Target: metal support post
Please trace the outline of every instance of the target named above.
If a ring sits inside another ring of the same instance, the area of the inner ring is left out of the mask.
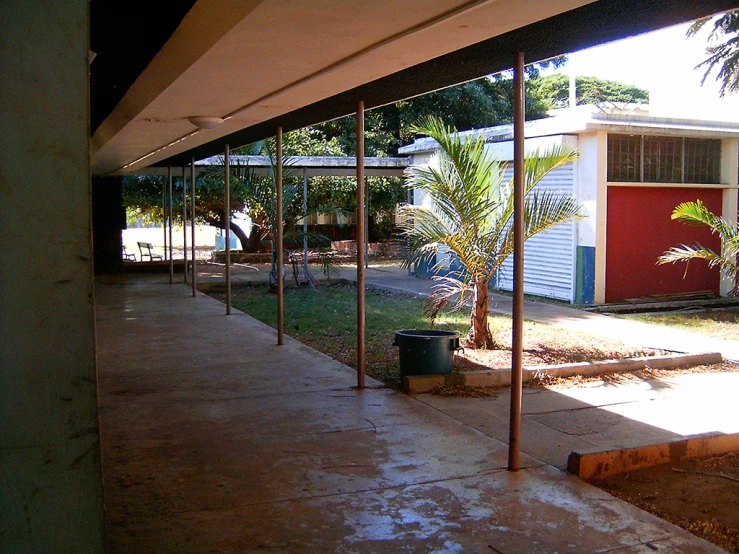
[[[194,157],[191,160],[191,242],[192,274],[191,278],[192,288],[192,296],[196,297],[196,280],[197,276],[196,261],[196,246],[195,242],[196,226],[195,218],[196,218],[195,198],[196,182],[195,174]]]
[[[168,166],[168,201],[169,239],[169,249],[170,271],[170,284],[174,283],[174,272],[173,249],[172,245],[173,237],[172,221],[173,217],[173,208],[172,175],[171,166]]]
[[[369,216],[370,194],[367,177],[365,177],[364,181],[365,191],[365,195],[366,207],[364,211],[365,228],[365,253],[364,260],[365,268],[369,268]]]
[[[277,274],[276,278],[277,284],[277,345],[284,345],[284,294],[283,271],[284,267],[283,252],[283,171],[282,163],[283,153],[283,144],[282,127],[278,127],[276,135],[276,218],[274,226],[273,238],[276,242],[277,266]]]
[[[410,237],[407,237],[406,242],[406,248],[407,256],[410,252],[411,246],[411,241]],[[411,193],[411,189],[409,187],[407,190],[407,204],[410,205],[412,201]],[[407,273],[408,271],[408,276],[412,276],[412,268],[410,263],[408,266]]]
[[[525,98],[524,85],[524,54],[520,52],[516,55],[514,69],[514,203],[513,226],[514,230],[513,271],[513,294],[511,388],[508,470],[518,472],[519,466],[522,396],[522,357],[524,293],[524,185],[524,158],[525,154],[524,147]]]
[[[356,234],[357,256],[356,262],[357,268],[357,387],[362,390],[365,386],[365,269],[364,265],[365,249],[365,230],[364,167],[364,101],[359,101],[357,105],[356,122],[356,155],[357,191]]]
[[[308,266],[308,223],[307,219],[308,203],[308,183],[307,170],[305,167],[303,170],[303,229],[304,233],[303,244],[303,263],[304,279],[306,282],[310,282]]]
[[[230,219],[231,215],[230,208],[230,158],[229,145],[225,145],[224,168],[225,198],[224,216],[225,220],[225,270],[226,292],[226,314],[231,315],[232,302],[231,301],[231,271],[230,248]]]
[[[188,281],[188,271],[187,264],[188,260],[187,245],[187,191],[186,168],[183,164],[182,169],[183,195],[182,222],[183,226],[183,258],[184,262],[183,271],[183,278],[185,285]]]
[[[162,201],[163,215],[162,213],[164,244],[164,258],[165,262],[168,258],[167,225],[167,183],[163,183],[162,196]]]

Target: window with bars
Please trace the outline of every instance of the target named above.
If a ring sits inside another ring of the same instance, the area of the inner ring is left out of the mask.
[[[684,182],[693,183],[717,183],[720,181],[721,159],[721,141],[717,140],[685,138],[684,143],[685,173],[684,178]]]
[[[721,144],[720,139],[706,139],[675,137],[630,135],[609,134],[607,152],[607,179],[612,182],[631,182],[720,184]]]
[[[616,135],[608,134],[607,161],[607,177],[608,181],[621,182],[641,182],[641,137],[629,135]]]

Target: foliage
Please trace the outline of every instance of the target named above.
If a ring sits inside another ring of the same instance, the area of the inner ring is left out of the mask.
[[[439,149],[427,166],[414,166],[409,169],[406,186],[426,193],[433,203],[431,207],[405,206],[401,211],[406,220],[402,230],[411,241],[411,252],[407,263],[432,262],[441,248],[447,249],[464,269],[436,279],[438,284],[429,304],[429,316],[432,322],[442,307],[455,297],[457,310],[462,308],[468,295],[472,294],[471,324],[468,339],[471,346],[489,348],[495,345],[487,323],[489,283],[502,263],[513,251],[513,182],[503,180],[506,164],[495,158],[485,146],[484,138],[480,136],[464,139],[438,118],[428,117],[412,130],[433,137],[439,144]],[[554,148],[542,154],[536,153],[525,161],[525,178],[524,235],[526,239],[557,224],[580,216],[580,207],[572,197],[552,191],[534,191],[534,187],[549,172],[576,159],[576,152],[563,148]]]
[[[448,125],[462,131],[510,123],[513,118],[513,82],[510,74],[505,73],[486,77],[367,111],[365,115],[365,149],[368,156],[395,156],[400,146],[412,142],[415,137],[412,127],[421,117],[433,115],[441,119]],[[347,155],[356,155],[356,122],[354,117],[345,117],[317,126],[328,139],[336,139]],[[540,97],[535,86],[527,86],[526,99],[526,119],[531,120],[544,117],[549,107]],[[542,63],[526,66],[526,72],[529,84],[539,78],[540,69],[547,67],[560,67],[567,58],[559,57]]]
[[[123,204],[127,209],[129,221],[141,219],[148,223],[161,224],[165,216],[163,206],[164,198],[163,193],[167,185],[167,178],[163,176],[133,175],[123,177]],[[196,221],[200,224],[207,224],[219,228],[224,228],[224,188],[222,176],[209,175],[197,177],[195,204],[196,204]],[[182,224],[182,205],[183,183],[181,174],[173,176],[173,224]],[[246,189],[237,182],[231,188],[231,212],[243,211],[246,205]],[[188,185],[188,206],[190,201],[190,186],[189,171],[187,171]]]
[[[695,68],[706,68],[701,84],[705,83],[711,72],[717,69],[716,80],[721,82],[720,93],[721,98],[727,93],[734,93],[739,91],[739,10],[732,10],[714,19],[710,17],[698,20],[691,25],[687,32],[688,37],[695,36],[703,27],[712,22],[713,26],[708,36],[709,45],[706,49],[707,58]],[[719,44],[710,44],[717,41]]]
[[[260,239],[269,238],[272,244],[272,269],[270,276],[273,286],[277,281],[277,224],[282,224],[284,242],[301,242],[306,241],[309,246],[318,249],[322,266],[327,274],[333,264],[333,260],[325,250],[330,244],[330,239],[324,235],[315,233],[305,233],[297,222],[317,211],[326,211],[326,206],[318,206],[306,211],[303,205],[303,196],[304,190],[302,181],[292,166],[294,160],[283,152],[282,167],[282,221],[277,220],[277,193],[278,189],[277,170],[277,160],[274,150],[274,140],[254,144],[249,151],[252,155],[265,156],[269,162],[267,175],[259,175],[247,165],[235,165],[230,168],[235,181],[246,191],[248,213],[252,219],[252,232]]]
[[[665,252],[658,260],[658,264],[686,262],[686,274],[690,263],[694,260],[705,260],[709,267],[718,267],[724,277],[730,279],[734,286],[730,292],[730,296],[737,296],[739,292],[736,285],[739,274],[739,265],[737,265],[737,256],[739,252],[739,224],[729,222],[723,218],[712,213],[699,199],[694,202],[686,202],[677,206],[670,218],[691,225],[707,226],[712,232],[720,237],[722,245],[722,252],[718,253],[697,243],[690,245],[683,244],[672,248]]]
[[[600,79],[596,77],[580,76],[575,78],[577,105],[598,103],[604,101],[634,103],[649,103],[649,92],[645,89],[630,85],[626,85],[615,81]],[[569,107],[569,88],[570,76],[559,73],[536,79],[530,85],[550,109],[563,108]]]

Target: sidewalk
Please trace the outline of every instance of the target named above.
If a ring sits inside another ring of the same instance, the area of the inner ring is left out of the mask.
[[[578,410],[580,426],[607,418],[607,428],[628,435],[652,436],[676,431],[633,421],[615,411],[602,409],[615,404],[611,390],[604,389],[596,401],[550,391],[526,392],[522,468],[517,474],[506,471],[505,399],[412,398],[381,387],[355,390],[355,371],[287,337],[284,346],[276,347],[276,331],[239,312],[225,317],[223,305],[199,292],[194,299],[183,284],[169,285],[166,275],[100,280],[96,284],[97,344],[102,444],[109,552],[464,552],[535,553],[625,552],[718,553],[722,550],[546,464],[571,446],[561,440],[596,441],[564,427]],[[644,386],[653,398],[670,384]],[[536,424],[555,431],[560,434],[533,429]]]

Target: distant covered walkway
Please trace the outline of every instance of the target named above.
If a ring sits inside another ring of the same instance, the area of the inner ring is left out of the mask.
[[[163,275],[99,280],[96,295],[100,411],[109,552],[123,552],[496,552],[509,553],[618,551],[715,552],[719,550],[677,528],[613,498],[536,459],[523,455],[520,473],[506,471],[507,445],[446,415],[431,406],[381,387],[368,379],[369,389],[355,391],[355,371],[287,337],[284,346],[275,346],[275,331],[241,313],[225,317],[223,305],[203,295],[192,298],[186,286],[165,284]]]

